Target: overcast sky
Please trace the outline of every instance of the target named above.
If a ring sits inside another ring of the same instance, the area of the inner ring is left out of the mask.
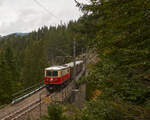
[[[62,19],[62,23],[66,23],[70,20],[77,20],[82,14],[76,6],[74,0],[0,0],[0,35],[5,35],[16,32],[29,32],[45,25],[47,26],[51,25],[55,25],[59,24]],[[77,0],[83,3],[87,0]]]

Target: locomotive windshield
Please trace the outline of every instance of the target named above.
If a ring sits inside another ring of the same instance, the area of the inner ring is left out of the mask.
[[[51,76],[55,77],[58,76],[58,72],[56,71],[52,71],[48,70],[47,72],[46,70],[46,76],[50,76],[53,77]]]
[[[58,72],[57,71],[53,71],[53,76],[58,76]]]
[[[51,71],[46,71],[46,76],[51,76]]]

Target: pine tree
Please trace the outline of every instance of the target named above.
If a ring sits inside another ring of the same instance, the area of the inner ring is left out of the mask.
[[[46,63],[46,58],[44,45],[43,41],[36,41],[38,42],[31,43],[31,45],[30,46],[26,48],[23,68],[22,69],[22,73],[21,77],[24,86],[26,87],[31,86],[42,81],[44,77],[44,69],[47,62]]]
[[[0,56],[1,60],[0,61],[0,87],[1,85],[0,92],[0,99],[1,103],[5,103],[10,102],[12,95],[11,97],[13,89],[12,88],[12,80],[13,76],[11,68],[6,58],[5,59],[5,54],[3,51]]]
[[[142,0],[107,0],[90,0],[91,3],[87,5],[77,3],[84,12],[87,17],[87,20],[91,28],[95,32],[93,36],[88,36],[92,38],[89,42],[95,47],[100,59],[100,61],[90,75],[89,80],[90,83],[95,85],[95,88],[98,88],[102,90],[102,94],[100,97],[100,101],[98,101],[97,105],[101,105],[102,109],[99,109],[100,113],[104,116],[100,119],[141,119],[145,120],[150,119],[150,116],[148,115],[149,109],[147,109],[150,103],[149,98],[150,90],[149,86],[150,80],[149,73],[150,75],[150,69],[149,71],[150,63],[149,59],[150,57],[150,31],[149,29],[150,25],[149,20],[150,16],[149,12],[150,4],[148,1]],[[118,112],[119,108],[121,113],[123,118],[118,117]],[[89,105],[89,113],[92,112],[91,110],[92,105]],[[85,21],[83,24],[86,26]],[[145,113],[142,113],[144,109]],[[117,111],[114,114],[113,111]],[[136,114],[137,110],[139,114]],[[105,109],[105,111],[101,110]]]

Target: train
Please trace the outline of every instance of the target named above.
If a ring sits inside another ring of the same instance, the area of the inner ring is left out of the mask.
[[[45,67],[45,72],[44,83],[46,86],[47,90],[52,92],[53,91],[59,90],[64,87],[68,84],[73,80],[73,75],[74,63],[72,62],[65,64],[61,66],[53,66],[46,68]],[[83,62],[84,61],[80,60],[75,62],[76,68],[76,75],[77,75],[82,71],[83,67]]]

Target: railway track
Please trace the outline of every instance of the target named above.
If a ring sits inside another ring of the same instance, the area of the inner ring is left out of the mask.
[[[21,113],[25,111],[34,106],[40,102],[40,100],[36,100],[38,101],[35,101],[24,107],[14,112],[9,115],[8,115],[1,119],[4,120],[14,120],[18,117],[16,116],[20,116]]]
[[[19,98],[12,102],[17,104],[11,104],[9,105],[5,108],[0,110],[0,120],[27,120],[24,118],[20,118],[23,116],[27,116],[27,112],[28,113],[33,110],[41,104],[43,104],[43,101],[41,101],[41,97],[40,97],[41,95],[47,97],[48,97],[53,100],[55,101],[56,100],[60,101],[62,100],[63,102],[63,98],[65,98],[61,96],[64,95],[68,94],[68,96],[71,92],[73,88],[74,84],[73,80],[71,83],[60,91],[59,92],[49,93],[45,87],[39,88],[39,91],[38,89],[33,92],[29,93],[29,94],[22,97],[21,99]],[[76,79],[79,79],[81,76],[82,75],[78,76],[77,75]],[[67,92],[69,91],[70,93]],[[32,101],[34,102],[31,102]]]
[[[34,102],[24,108],[21,109],[23,110],[13,113],[11,116],[7,116],[7,118],[2,120],[27,120],[25,118],[26,114],[27,114],[39,106],[45,103],[44,101],[38,100]],[[53,98],[54,97],[56,93],[51,93],[53,94],[49,94],[48,96],[45,97]]]
[[[34,94],[28,98],[27,98],[22,101],[21,101],[18,103],[10,105],[9,107],[3,110],[0,110],[0,115],[3,115],[1,116],[0,116],[0,120],[26,120],[25,118],[21,119],[22,116],[27,116],[27,112],[28,113],[34,109],[39,106],[39,105],[44,103],[43,99],[42,101],[41,99],[45,97],[51,99],[51,102],[56,101],[54,102],[58,101],[56,102],[62,102],[65,97],[61,96],[63,95],[67,95],[68,94],[66,93],[71,94],[67,92],[70,91],[71,92],[73,88],[74,84],[73,80],[71,83],[60,91],[52,92],[54,93],[49,93],[46,89],[46,88],[43,89],[37,93]],[[3,113],[8,113],[6,114]],[[31,102],[32,101],[34,102]]]
[[[14,104],[21,101],[26,98],[34,94],[44,88],[45,88],[45,85],[42,85],[42,86],[36,89],[31,92],[30,92],[27,94],[21,97],[19,97],[13,100],[11,103]]]
[[[24,100],[17,102],[19,103],[14,104],[10,104],[6,107],[5,108],[0,110],[0,120],[13,120],[13,119],[24,111],[25,111],[31,107],[32,107],[39,103],[40,101],[39,95],[48,96],[49,94],[47,90],[45,89],[47,88],[45,88],[41,89],[40,91],[38,91],[30,96],[27,96],[29,97],[22,99]],[[34,102],[31,102],[32,101]]]
[[[44,101],[39,98],[37,100],[31,103],[29,103],[24,106],[23,105],[20,109],[16,109],[13,113],[12,111],[11,113],[6,115],[1,118],[1,120],[26,120],[25,118],[29,112],[40,106],[40,104],[46,103]],[[69,83],[71,84],[71,88],[70,86],[68,86],[61,90],[61,92],[58,91],[53,93],[48,93],[42,96],[44,99],[44,97],[49,98],[51,99],[51,103],[52,102],[56,100],[58,102],[63,101],[63,97],[61,96],[65,93],[66,95],[65,91],[67,90],[70,91],[72,90],[73,82]]]

